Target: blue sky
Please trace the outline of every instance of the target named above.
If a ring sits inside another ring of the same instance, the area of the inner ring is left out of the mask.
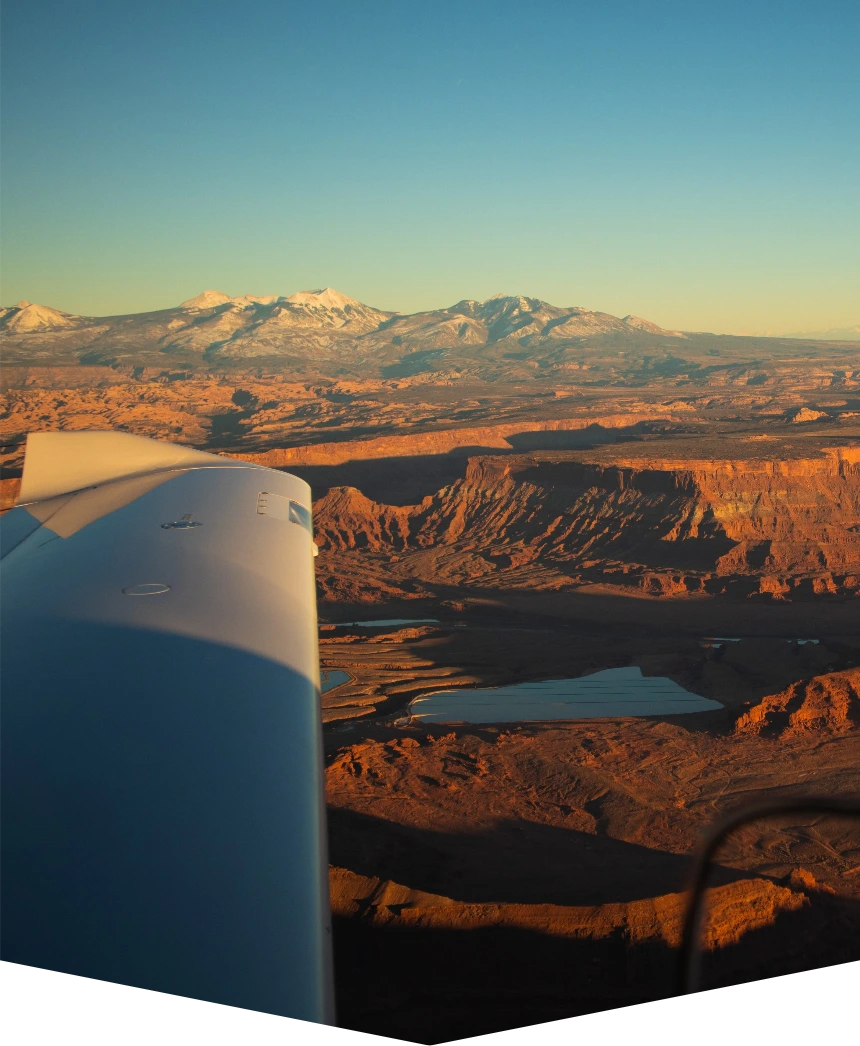
[[[529,294],[559,304],[643,315],[669,326],[732,332],[817,329],[858,323],[860,315],[860,4],[854,2],[533,2],[390,2],[274,3],[6,0],[3,21],[3,303],[25,298],[79,313],[99,315],[168,307],[210,286],[231,293],[285,293],[327,284],[379,308],[413,311],[500,292]]]

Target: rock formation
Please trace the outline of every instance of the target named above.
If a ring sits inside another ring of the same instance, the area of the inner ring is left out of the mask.
[[[855,668],[840,672],[836,672],[797,682],[780,692],[766,697],[737,720],[736,733],[774,737],[802,736],[820,733],[846,734],[860,729],[860,669]]]

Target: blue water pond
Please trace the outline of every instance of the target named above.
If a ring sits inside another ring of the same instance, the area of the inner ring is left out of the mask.
[[[563,720],[680,714],[720,709],[722,704],[689,692],[669,678],[643,676],[639,667],[633,666],[609,669],[578,678],[537,681],[493,688],[438,691],[413,700],[407,710],[412,721],[447,723],[452,722],[485,723]]]

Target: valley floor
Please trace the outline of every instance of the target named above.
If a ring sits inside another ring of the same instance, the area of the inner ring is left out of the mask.
[[[796,795],[857,796],[860,755],[860,640],[844,633],[799,646],[780,638],[750,638],[714,649],[688,633],[661,634],[651,621],[637,634],[594,623],[584,632],[573,622],[529,628],[515,614],[504,620],[497,609],[495,619],[383,628],[322,627],[322,663],[351,677],[325,695],[331,875],[340,1023],[354,1029],[431,1043],[672,995],[677,989],[678,947],[692,857],[706,829],[722,812],[765,798]],[[727,841],[714,867],[704,943],[709,955],[705,985],[715,986],[860,958],[860,824],[844,818],[794,815],[751,824]],[[402,710],[413,695],[436,689],[583,673],[627,661],[722,701],[724,709],[691,715],[556,723],[430,725],[406,720]],[[393,619],[402,608],[387,606],[373,615]],[[762,606],[757,627],[775,628]],[[651,600],[638,600],[644,619]]]

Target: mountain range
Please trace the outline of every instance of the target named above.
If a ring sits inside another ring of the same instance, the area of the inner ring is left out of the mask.
[[[0,311],[6,364],[65,365],[79,363],[128,368],[216,369],[260,366],[306,377],[458,378],[468,376],[489,380],[520,380],[541,376],[579,380],[591,369],[603,373],[607,355],[621,372],[677,375],[715,363],[718,356],[735,362],[762,357],[810,355],[809,342],[770,338],[743,338],[664,329],[652,322],[629,314],[622,318],[580,307],[561,307],[522,295],[499,295],[484,301],[462,300],[447,308],[404,314],[375,309],[328,287],[284,296],[229,295],[209,289],[171,309],[136,314],[104,317],[79,316],[25,301]]]

